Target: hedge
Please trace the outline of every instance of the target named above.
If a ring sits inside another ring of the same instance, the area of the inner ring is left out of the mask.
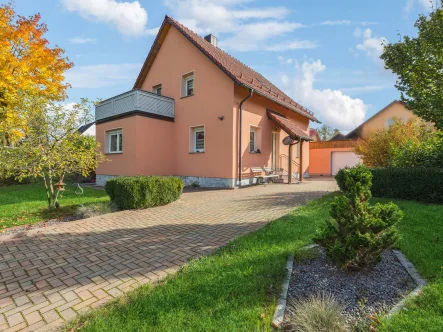
[[[370,169],[373,176],[371,190],[374,197],[383,197],[425,202],[443,204],[443,168],[417,168],[378,168]],[[341,169],[335,177],[340,188],[343,188],[343,172]]]
[[[119,177],[107,180],[105,187],[105,189],[111,200],[113,202],[121,209],[138,209],[152,207],[167,204],[176,200],[181,196],[184,185],[183,180],[172,177],[150,176],[137,176],[135,177]]]

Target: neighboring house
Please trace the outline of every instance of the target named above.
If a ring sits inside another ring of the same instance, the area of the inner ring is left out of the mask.
[[[309,164],[309,121],[318,121],[312,113],[294,101],[261,75],[217,47],[217,39],[212,35],[202,38],[170,17],[166,16],[132,90],[101,102],[96,108],[96,138],[104,150],[108,160],[97,168],[97,184],[104,184],[109,177],[124,175],[168,175],[182,177],[187,185],[197,181],[201,187],[231,187],[256,183],[258,174],[250,169],[268,167],[283,172],[288,169],[288,147],[281,143],[286,136],[303,143],[296,144],[293,173],[307,175]]]
[[[309,131],[309,135],[312,140],[312,141],[316,142],[317,141],[321,141],[320,135],[319,134],[317,130],[312,128],[310,128]]]
[[[354,166],[362,161],[354,152],[354,144],[357,139],[364,139],[378,130],[383,129],[387,129],[398,119],[406,122],[416,117],[410,110],[406,109],[405,104],[397,100],[392,102],[370,118],[346,135],[339,134],[335,136],[328,142],[310,143],[310,164],[309,173],[312,175],[335,175],[339,169],[348,166]]]
[[[341,133],[338,133],[335,135],[330,139],[328,140],[331,141],[335,141],[344,140],[348,139],[345,137],[347,136]]]
[[[96,137],[96,126],[95,122],[91,122],[80,127],[78,130],[81,134],[85,136],[89,136]]]
[[[403,120],[401,121],[406,122],[412,119],[416,118],[412,111],[408,110],[405,106],[403,102],[395,100],[360,125],[356,128],[346,135],[346,139],[353,139],[353,140],[361,138],[363,139],[374,133],[376,131],[382,129],[388,129],[394,123],[396,119]]]

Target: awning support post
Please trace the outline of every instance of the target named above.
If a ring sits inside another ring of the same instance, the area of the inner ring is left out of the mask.
[[[293,144],[289,144],[291,145],[288,145],[288,184],[292,184],[292,148]]]
[[[299,157],[300,155],[299,170],[299,182],[301,183],[303,180],[303,143],[302,145],[303,141],[304,140],[300,140],[300,150]]]

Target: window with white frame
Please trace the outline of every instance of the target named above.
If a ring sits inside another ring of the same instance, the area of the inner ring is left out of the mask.
[[[183,86],[182,96],[185,97],[194,95],[194,73],[190,73],[185,75],[184,75],[182,79],[182,88]]]
[[[252,152],[257,152],[257,128],[253,127],[251,127],[250,130],[250,136],[249,151]]]
[[[109,131],[108,134],[108,153],[120,153],[123,151],[122,148],[122,131],[123,130],[119,129],[117,130]]]
[[[386,128],[388,129],[394,124],[395,120],[394,118],[391,118],[387,120],[386,123]]]
[[[163,85],[159,84],[153,87],[153,93],[154,93],[160,96],[162,95],[162,86]]]
[[[191,132],[192,138],[192,152],[200,153],[205,151],[205,131],[204,126],[199,126],[201,127],[196,127],[192,128]]]

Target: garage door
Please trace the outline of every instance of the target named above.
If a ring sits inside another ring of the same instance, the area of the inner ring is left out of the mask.
[[[361,162],[359,157],[353,152],[332,152],[331,162],[332,170],[331,168],[332,174],[332,175],[336,175],[339,170],[345,167],[352,167],[356,165]]]

